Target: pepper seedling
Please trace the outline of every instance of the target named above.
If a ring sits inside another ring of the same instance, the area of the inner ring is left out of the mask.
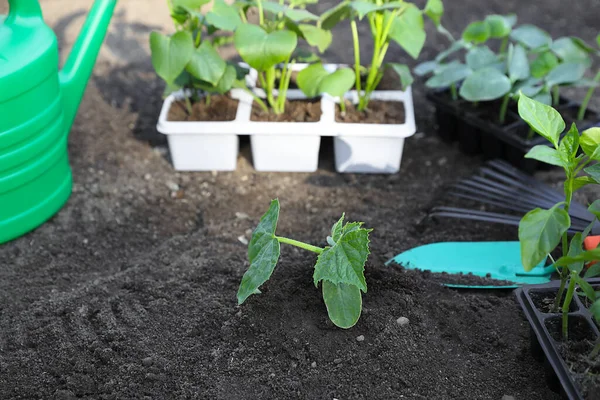
[[[596,299],[596,294],[591,286],[585,279],[597,276],[600,272],[597,264],[585,271],[584,262],[600,260],[600,248],[584,251],[583,242],[600,216],[600,200],[595,200],[587,210],[596,217],[583,232],[576,233],[569,242],[567,234],[571,226],[569,212],[574,192],[587,185],[596,185],[600,183],[600,164],[591,162],[600,161],[600,128],[589,128],[580,135],[576,125],[572,124],[567,133],[560,139],[566,125],[558,112],[550,106],[536,101],[521,93],[518,102],[518,112],[522,119],[536,132],[548,140],[552,146],[542,145],[535,146],[524,156],[548,164],[562,167],[565,173],[564,191],[565,199],[548,209],[537,208],[527,213],[521,220],[519,226],[519,237],[522,263],[526,271],[530,271],[543,260],[560,244],[562,245],[562,256],[554,262],[561,281],[554,304],[554,310],[562,309],[562,334],[564,339],[568,339],[568,313],[577,285],[593,303]]]
[[[323,29],[331,29],[341,21],[346,19],[350,20],[354,51],[354,61],[355,85],[359,98],[358,110],[362,111],[367,108],[372,92],[376,89],[383,77],[385,68],[390,68],[399,75],[403,89],[412,84],[413,78],[408,67],[402,64],[394,63],[384,64],[385,57],[391,41],[395,42],[401,47],[413,58],[418,58],[426,38],[426,33],[424,27],[423,14],[427,15],[441,31],[447,32],[441,28],[440,20],[444,10],[441,0],[428,0],[423,11],[413,4],[403,1],[356,0],[354,1],[344,1],[327,11],[321,16],[320,25]],[[373,55],[370,65],[366,69],[366,81],[363,86],[361,74],[365,69],[361,65],[360,47],[357,24],[356,20],[363,20],[366,16],[371,32]]]
[[[220,30],[234,28],[242,22],[235,11],[231,15],[231,8],[222,0],[215,0],[211,11],[206,15],[200,14],[200,8],[210,0],[173,0],[168,2],[170,10],[177,32],[171,35],[166,35],[155,31],[150,34],[150,43],[152,64],[156,72],[166,83],[165,95],[183,89],[185,94],[184,98],[188,114],[192,114],[192,102],[197,102],[199,93],[203,93],[208,105],[212,94],[225,94],[233,88],[240,88],[250,92],[247,88],[244,81],[248,70],[222,59],[216,49],[224,42],[223,37],[214,34]]]
[[[355,325],[360,317],[362,306],[361,291],[367,293],[367,286],[364,274],[364,267],[369,254],[369,233],[373,230],[362,228],[361,222],[348,222],[344,224],[344,215],[332,226],[331,235],[327,237],[328,246],[322,248],[288,238],[277,236],[275,233],[279,217],[280,205],[276,198],[271,203],[267,212],[262,216],[258,225],[254,231],[248,247],[248,255],[250,266],[243,277],[237,293],[238,304],[243,304],[249,296],[260,293],[259,287],[269,279],[278,261],[280,254],[280,243],[292,245],[319,254],[314,269],[313,280],[316,287],[322,281],[322,295],[331,321],[338,327],[347,329]]]

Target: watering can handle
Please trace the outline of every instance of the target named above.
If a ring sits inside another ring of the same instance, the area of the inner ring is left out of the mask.
[[[42,14],[40,6],[37,0],[8,0],[9,6],[9,14],[8,18],[12,20],[16,18],[42,18]]]

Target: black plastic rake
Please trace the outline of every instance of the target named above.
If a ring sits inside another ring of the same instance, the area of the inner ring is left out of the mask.
[[[518,226],[521,217],[531,210],[538,207],[548,209],[558,202],[564,201],[564,194],[559,192],[503,161],[497,160],[491,160],[479,169],[479,173],[455,184],[450,189],[448,194],[453,197],[469,200],[495,208],[499,212],[453,207],[441,206],[433,208],[429,214],[430,217],[446,217],[512,225]],[[573,200],[569,212],[572,223],[570,233],[582,232],[593,221],[594,217],[584,205]],[[591,233],[596,235],[600,234],[600,224],[596,223]]]

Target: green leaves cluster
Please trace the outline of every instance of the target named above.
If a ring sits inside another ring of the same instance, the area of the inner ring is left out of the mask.
[[[562,305],[563,315],[563,337],[567,335],[568,310],[576,286],[579,286],[592,302],[596,301],[596,294],[584,278],[600,275],[600,268],[591,268],[584,272],[584,262],[600,260],[600,249],[583,250],[583,242],[600,216],[600,199],[593,202],[588,209],[594,219],[584,232],[575,234],[569,242],[567,233],[571,227],[569,212],[574,193],[583,186],[600,184],[600,143],[600,128],[591,128],[580,134],[574,123],[564,135],[565,124],[559,113],[552,107],[532,99],[521,93],[518,102],[519,115],[536,132],[548,140],[551,146],[539,145],[532,148],[524,157],[562,167],[565,173],[564,191],[565,201],[557,203],[549,209],[536,208],[525,215],[519,223],[519,234],[522,262],[526,271],[530,271],[561,244],[563,255],[554,262],[561,277],[561,286],[555,304],[557,309],[567,287],[567,294]]]
[[[280,243],[290,244],[319,254],[314,269],[313,279],[316,287],[321,283],[323,298],[331,321],[338,327],[349,328],[356,324],[360,316],[362,308],[362,300],[361,291],[367,293],[367,286],[364,274],[364,266],[369,254],[369,234],[372,230],[363,228],[361,223],[356,222],[344,223],[344,215],[332,226],[331,235],[327,237],[328,246],[321,248],[287,238],[279,237],[275,235],[280,208],[279,201],[276,199],[271,202],[269,209],[262,217],[252,236],[248,249],[250,265],[242,279],[237,296],[239,304],[243,304],[250,295],[260,293],[259,287],[269,279],[278,261],[280,254]]]
[[[448,49],[440,53],[435,59],[419,65],[414,72],[419,75],[433,74],[425,84],[431,88],[461,87],[457,95],[470,102],[487,101],[504,98],[503,106],[499,113],[499,120],[503,123],[506,112],[506,106],[511,99],[517,100],[520,91],[538,101],[549,105],[558,103],[560,87],[576,85],[581,86],[596,86],[597,82],[590,81],[584,78],[585,73],[591,65],[592,49],[580,39],[575,37],[564,37],[553,40],[548,33],[535,26],[526,24],[516,27],[516,15],[489,15],[484,20],[471,23],[463,31],[461,39],[454,41]],[[494,52],[487,45],[492,40],[500,41],[499,52]],[[460,59],[461,53],[465,59]]]

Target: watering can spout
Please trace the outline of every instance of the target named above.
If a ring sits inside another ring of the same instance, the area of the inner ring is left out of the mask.
[[[59,75],[61,85],[64,104],[65,121],[69,131],[73,122],[81,100],[101,46],[104,40],[105,35],[116,4],[117,0],[96,0],[93,5],[69,56],[62,70]]]

